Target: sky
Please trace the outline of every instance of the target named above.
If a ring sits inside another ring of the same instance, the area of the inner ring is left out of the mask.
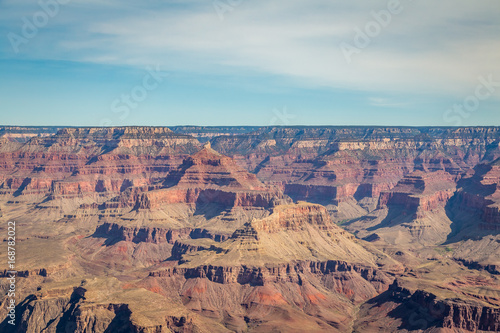
[[[441,0],[336,1],[332,0],[201,0],[166,1],[154,0],[133,1],[128,0],[0,0],[0,125],[61,126],[124,126],[137,125],[160,126],[191,125],[214,126],[324,125],[459,126],[500,125],[500,0]]]

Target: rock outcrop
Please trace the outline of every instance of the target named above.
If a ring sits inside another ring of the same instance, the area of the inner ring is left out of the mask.
[[[219,127],[14,128],[0,127],[0,219],[16,222],[16,331],[21,332],[239,332],[302,331],[319,332],[498,331],[500,303],[499,275],[500,129],[496,127],[454,128],[370,127]],[[8,297],[0,298],[0,317],[6,318]],[[0,226],[5,246],[11,241],[6,222]],[[0,280],[0,289],[5,295],[11,286],[6,279]],[[10,276],[9,266],[0,266],[0,276]],[[9,327],[5,319],[0,325],[1,332]]]
[[[437,244],[444,242],[452,231],[451,226],[452,222],[447,214],[447,206],[456,192],[456,184],[455,177],[444,171],[427,172],[416,171],[404,177],[392,190],[381,192],[378,200],[377,209],[370,214],[351,224],[346,228],[351,231],[357,230],[359,238],[370,239],[376,234],[376,239],[382,239],[393,244],[418,244],[422,245]]]
[[[456,183],[453,176],[443,171],[438,171],[430,173],[426,173],[421,171],[417,171],[406,176],[390,191],[382,192],[379,197],[378,208],[390,206],[402,206],[407,212],[416,212],[416,219],[419,213],[428,212],[437,209],[445,207],[448,201],[454,194],[456,190]]]
[[[432,332],[439,328],[444,331],[479,332],[495,332],[500,330],[500,310],[497,306],[485,305],[478,301],[464,301],[457,299],[443,299],[430,292],[412,287],[403,281],[396,279],[386,292],[375,298],[373,302],[365,304],[361,310],[362,314],[367,317],[361,317],[356,328],[360,330],[370,330],[374,332],[395,332],[417,330],[425,332]],[[369,323],[370,316],[377,311],[383,312],[378,314],[379,322]],[[374,328],[383,323],[387,322],[383,329]],[[382,320],[382,316],[388,316]],[[393,325],[399,322],[399,326]]]
[[[472,177],[463,180],[460,184],[460,190],[458,194],[458,201],[463,210],[479,210],[482,221],[479,227],[491,230],[500,230],[500,159],[491,163],[479,165],[475,168],[475,172]]]

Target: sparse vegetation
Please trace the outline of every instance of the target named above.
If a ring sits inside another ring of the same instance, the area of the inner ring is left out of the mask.
[[[349,222],[351,220],[347,219],[344,219],[338,222],[337,223],[338,226],[342,226]]]

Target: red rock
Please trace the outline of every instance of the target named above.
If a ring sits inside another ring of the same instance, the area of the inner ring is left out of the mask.
[[[406,176],[389,192],[383,192],[380,194],[378,206],[380,208],[390,205],[398,205],[403,206],[408,212],[417,211],[423,211],[421,212],[431,211],[437,208],[444,208],[449,199],[454,195],[456,188],[456,184],[453,176],[443,171],[438,171],[430,173],[426,173],[419,171]]]

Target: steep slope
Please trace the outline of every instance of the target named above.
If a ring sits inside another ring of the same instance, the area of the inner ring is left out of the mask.
[[[456,190],[456,184],[453,176],[443,171],[428,173],[416,171],[404,177],[391,191],[382,192],[379,198],[377,209],[370,214],[347,224],[346,228],[352,232],[356,231],[358,237],[369,239],[381,238],[390,244],[412,246],[432,245],[443,243],[451,232],[452,221],[447,216],[446,207]]]
[[[387,291],[365,303],[360,307],[358,318],[353,325],[356,332],[411,332],[415,331],[428,333],[435,332],[496,332],[500,330],[500,285],[498,277],[484,272],[471,271],[448,259],[438,261],[433,260],[414,268],[410,274],[404,277],[397,278]]]
[[[484,269],[496,274],[500,273],[500,245],[500,160],[491,163],[483,164],[477,166],[473,175],[462,180],[458,183],[459,188],[450,205],[450,217],[454,220],[453,231],[449,238],[449,243],[453,243],[455,251],[453,257],[474,269]]]
[[[269,216],[259,219],[254,219],[235,231],[229,239],[215,246],[203,255],[198,251],[191,257],[182,257],[182,261],[189,261],[190,265],[200,265],[204,263],[222,265],[226,264],[231,265],[239,264],[246,265],[263,265],[269,263],[285,263],[295,261],[315,261],[338,260],[369,265],[375,265],[377,258],[361,246],[357,244],[353,236],[341,229],[333,223],[325,208],[319,205],[302,202],[297,204],[281,205],[273,207]],[[190,241],[190,246],[196,246],[196,242]]]
[[[116,193],[134,185],[149,185],[155,178],[164,177],[172,169],[178,166],[182,161],[183,154],[193,153],[199,149],[199,143],[194,138],[174,133],[166,128],[138,127],[125,127],[123,128],[70,128],[62,129],[52,136],[33,138],[23,145],[0,151],[0,176],[2,180],[0,186],[3,194],[13,194],[17,197],[21,194],[48,195],[63,197],[89,195],[108,192]]]
[[[491,161],[500,156],[500,150],[498,146],[500,135],[499,129],[495,127],[455,128],[364,127],[286,127],[282,128],[264,128],[249,134],[216,137],[211,142],[217,150],[232,156],[242,165],[249,170],[253,170],[261,180],[282,186],[285,193],[296,200],[306,200],[327,205],[334,218],[338,221],[347,220],[362,216],[375,209],[380,192],[390,190],[406,175],[416,170],[431,172],[442,170],[451,174],[458,179],[471,168],[483,161]]]
[[[457,196],[457,200],[463,210],[478,211],[482,222],[477,226],[481,229],[485,229],[493,231],[500,231],[500,159],[491,163],[478,165],[473,176],[465,179],[459,183],[460,188]]]
[[[185,159],[181,165],[155,186],[131,188],[97,208],[114,215],[113,223],[121,226],[170,228],[181,229],[190,228],[198,233],[211,235],[220,239],[227,238],[239,227],[252,218],[266,215],[268,209],[280,203],[288,201],[279,190],[264,185],[256,177],[234,163],[232,159],[215,152],[208,143],[204,148]]]
[[[0,139],[0,222],[16,221],[16,248],[18,332],[59,331],[92,332],[232,332],[309,331],[314,332],[497,331],[500,301],[498,247],[499,128],[313,127],[237,128],[204,128],[127,127],[119,128],[61,128],[56,134],[45,136],[45,129],[25,131],[31,138],[4,135]],[[1,297],[0,317],[5,318],[8,298]],[[9,287],[7,279],[0,280],[0,291],[5,295]],[[0,265],[0,276],[8,276],[6,264]],[[188,133],[210,143],[203,146]],[[0,231],[7,235],[6,223],[0,223]],[[9,326],[3,320],[0,331]]]
[[[387,289],[393,278],[381,269],[394,273],[402,270],[401,265],[372,248],[366,248],[352,237],[333,223],[324,206],[305,203],[272,207],[270,216],[260,219],[255,219],[236,230],[230,238],[220,243],[204,239],[178,240],[174,246],[174,259],[180,259],[178,266],[165,268],[154,271],[140,285],[156,285],[167,295],[167,286],[177,282],[181,284],[180,295],[186,307],[211,318],[217,318],[229,328],[233,327],[237,330],[266,331],[281,327],[286,331],[293,331],[293,327],[306,327],[313,331],[343,332],[347,330],[352,319],[355,305],[368,299]],[[225,301],[220,303],[221,294]]]

